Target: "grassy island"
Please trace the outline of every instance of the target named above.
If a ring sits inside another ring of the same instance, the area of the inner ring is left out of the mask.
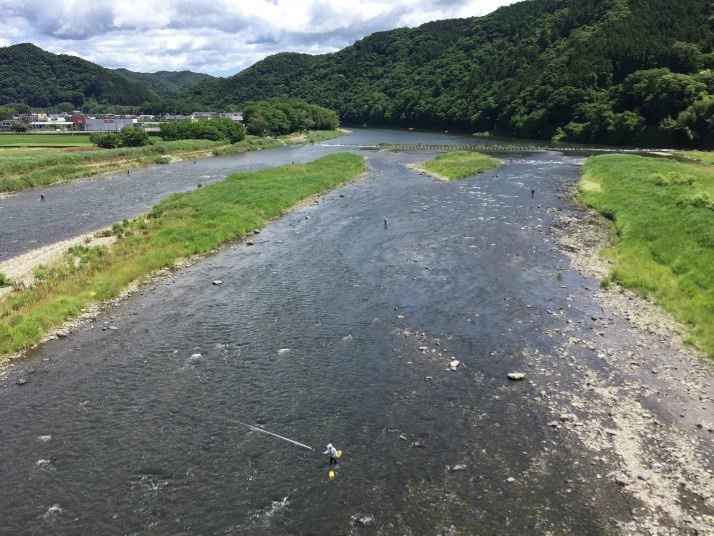
[[[714,357],[714,167],[698,163],[682,163],[671,160],[628,155],[604,155],[590,158],[585,165],[579,187],[581,196],[585,203],[595,208],[614,223],[617,233],[616,243],[602,252],[615,263],[609,279],[655,300],[690,328],[689,342],[693,342]]]
[[[117,239],[113,246],[75,246],[55,264],[36,270],[37,283],[26,289],[16,291],[0,299],[0,356],[7,356],[38,343],[53,328],[78,315],[92,304],[117,297],[130,283],[141,280],[161,269],[173,267],[180,260],[213,251],[224,243],[241,238],[290,210],[305,199],[348,182],[365,171],[363,157],[349,153],[335,153],[308,164],[296,164],[253,172],[235,173],[223,181],[190,192],[171,195],[142,216],[115,225],[111,232]]]
[[[416,168],[424,171],[435,177],[445,180],[456,180],[475,175],[498,167],[502,162],[496,158],[476,152],[470,151],[460,151],[458,152],[453,152],[438,156],[434,159],[416,166]]]

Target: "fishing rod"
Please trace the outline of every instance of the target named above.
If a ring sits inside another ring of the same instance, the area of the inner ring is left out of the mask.
[[[287,441],[296,445],[310,450],[314,452],[315,449],[309,446],[294,440],[271,432],[258,427],[254,426],[238,421],[233,421],[236,423],[249,428],[253,430],[261,432],[281,439]]]

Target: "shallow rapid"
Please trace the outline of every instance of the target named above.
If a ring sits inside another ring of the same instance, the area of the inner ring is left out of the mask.
[[[0,534],[385,534],[603,534],[613,530],[613,519],[627,519],[633,503],[623,500],[618,488],[597,479],[605,468],[582,459],[582,445],[563,440],[544,424],[551,419],[537,385],[507,380],[508,372],[525,371],[524,351],[554,352],[563,342],[563,318],[550,312],[564,312],[584,332],[600,309],[593,296],[581,290],[597,284],[571,270],[550,232],[555,210],[569,206],[565,190],[577,180],[581,159],[553,153],[503,155],[503,167],[459,182],[441,182],[405,167],[434,154],[364,151],[370,174],[267,226],[251,246],[236,244],[136,294],[67,337],[46,343],[0,383]],[[310,160],[329,148],[309,147],[280,150],[269,161]],[[316,453],[241,426],[240,420],[315,447]],[[330,480],[327,457],[320,454],[330,442],[344,452]],[[149,172],[176,171],[186,189],[198,181],[189,164]],[[72,188],[112,188],[111,179],[62,187],[70,197]],[[226,160],[218,175],[264,153]],[[604,365],[585,351],[579,362],[596,370]],[[556,380],[564,390],[573,380],[565,373]],[[129,211],[141,210],[150,199],[144,196]],[[212,159],[200,162],[204,169],[224,160]],[[14,385],[20,373],[29,383]]]

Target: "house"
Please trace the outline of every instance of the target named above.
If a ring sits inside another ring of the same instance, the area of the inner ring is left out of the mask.
[[[194,112],[191,116],[191,118],[195,120],[198,119],[206,119],[217,116],[217,112]]]
[[[11,132],[12,130],[13,125],[19,122],[19,120],[15,119],[8,119],[6,120],[0,120],[0,132]]]
[[[224,118],[229,119],[236,122],[241,122],[243,121],[243,117],[241,112],[222,112],[224,113],[220,113],[220,116]]]
[[[75,114],[72,118],[73,127],[75,130],[91,132],[104,131],[116,132],[127,126],[135,126],[137,121],[135,118],[126,118],[112,117],[100,118],[88,117],[83,115]]]

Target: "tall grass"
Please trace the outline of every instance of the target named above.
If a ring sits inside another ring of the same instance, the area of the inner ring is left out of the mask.
[[[582,200],[614,221],[618,238],[617,243],[604,251],[604,255],[615,262],[610,279],[654,299],[690,328],[693,338],[703,350],[714,357],[714,210],[709,202],[714,194],[714,169],[697,164],[685,164],[667,160],[625,155],[605,155],[590,158],[584,167],[582,179],[579,184]]]
[[[437,156],[435,159],[424,163],[420,165],[421,168],[437,176],[451,180],[460,179],[481,173],[499,166],[501,162],[497,159],[487,155],[471,151],[459,151]]]
[[[173,266],[180,259],[212,251],[223,243],[242,237],[289,210],[304,199],[349,181],[365,170],[363,159],[359,156],[347,153],[335,153],[308,164],[297,164],[254,172],[237,173],[218,183],[186,193],[171,195],[143,216],[116,225],[113,232],[119,238],[112,248],[76,246],[55,266],[44,267],[42,281],[29,289],[13,293],[0,301],[0,356],[6,356],[37,343],[48,330],[79,314],[81,310],[98,301],[114,298],[132,282],[144,278],[160,269]]]

